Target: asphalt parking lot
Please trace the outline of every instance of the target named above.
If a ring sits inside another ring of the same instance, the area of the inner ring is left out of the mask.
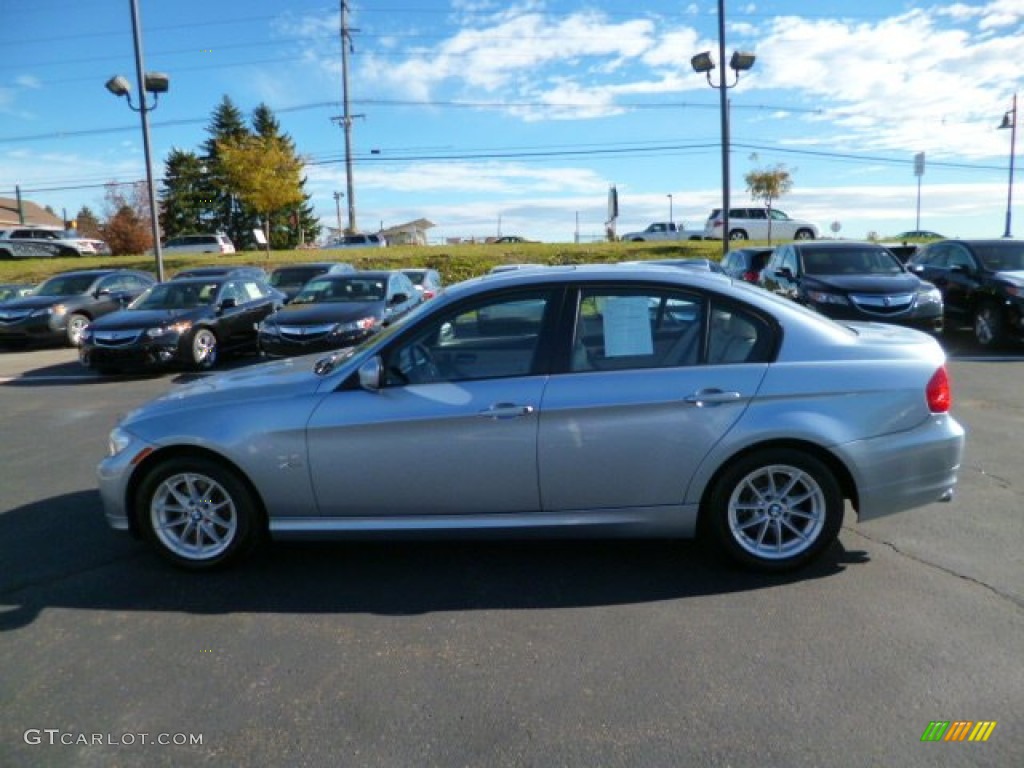
[[[118,416],[191,374],[101,379],[80,367],[69,349],[0,353],[0,679],[4,716],[0,722],[0,766],[76,765],[631,766],[1011,766],[1024,756],[1024,462],[1019,447],[1024,428],[1024,353],[980,354],[962,337],[947,339],[955,396],[953,412],[968,430],[967,454],[955,500],[859,525],[849,513],[838,545],[815,567],[788,577],[764,577],[729,570],[689,542],[432,543],[277,545],[227,572],[196,576],[172,570],[141,544],[106,528],[92,473]],[[996,721],[986,743],[921,742],[931,721]]]

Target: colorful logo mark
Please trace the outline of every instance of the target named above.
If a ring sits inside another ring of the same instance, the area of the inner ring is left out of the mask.
[[[921,742],[936,742],[940,741],[955,742],[969,741],[974,742],[984,742],[988,740],[997,725],[997,721],[931,721],[921,737]]]

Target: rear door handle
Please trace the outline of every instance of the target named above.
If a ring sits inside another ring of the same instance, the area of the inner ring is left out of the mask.
[[[533,406],[527,405],[519,405],[512,403],[497,403],[478,413],[478,416],[494,419],[512,419],[532,414],[535,410]]]
[[[715,406],[727,403],[736,402],[742,399],[741,393],[736,391],[725,391],[715,388],[709,388],[700,390],[684,398],[684,402],[699,407]]]

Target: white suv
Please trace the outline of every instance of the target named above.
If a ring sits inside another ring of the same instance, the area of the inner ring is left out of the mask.
[[[729,213],[729,227],[728,240],[803,240],[816,239],[820,236],[817,226],[807,221],[791,218],[779,209],[753,208],[730,208]],[[723,221],[720,209],[714,209],[705,224],[704,237],[708,239],[723,239]]]
[[[234,245],[228,236],[221,234],[195,234],[170,238],[162,247],[162,252],[166,254],[181,253],[207,253],[232,254],[236,252]]]

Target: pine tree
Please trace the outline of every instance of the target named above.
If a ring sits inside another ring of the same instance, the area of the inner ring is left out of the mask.
[[[258,217],[245,211],[240,204],[224,174],[219,161],[218,143],[226,141],[237,141],[252,134],[245,124],[243,113],[234,105],[229,96],[224,95],[220,104],[214,110],[210,125],[206,129],[209,137],[202,146],[203,152],[201,159],[207,169],[206,182],[203,186],[203,196],[210,201],[206,219],[208,225],[214,231],[227,233],[234,243],[240,246],[251,239],[251,230],[259,226]]]
[[[165,163],[164,181],[161,196],[161,232],[165,238],[186,234],[199,233],[212,229],[217,230],[218,225],[207,223],[212,219],[214,198],[209,195],[209,186],[205,178],[203,160],[193,152],[175,149],[170,152]]]
[[[83,205],[75,217],[76,221],[76,230],[80,236],[90,238],[101,238],[101,228],[99,220],[95,213],[87,206]]]

